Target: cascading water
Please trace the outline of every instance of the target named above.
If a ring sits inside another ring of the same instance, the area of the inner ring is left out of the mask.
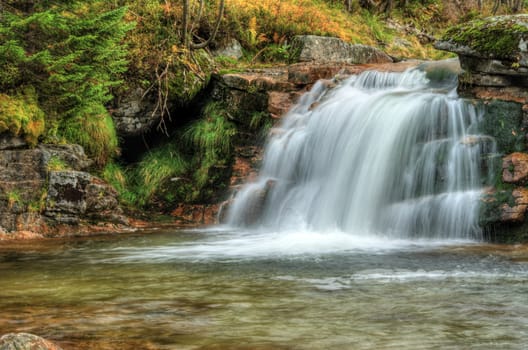
[[[479,198],[485,183],[492,176],[483,170],[483,155],[494,152],[494,139],[478,134],[477,128],[482,115],[474,105],[457,97],[455,76],[440,81],[430,81],[425,71],[415,68],[402,73],[385,73],[370,71],[349,78],[332,89],[326,89],[323,83],[316,84],[285,117],[280,128],[274,130],[267,144],[262,168],[257,182],[245,185],[239,192],[229,210],[228,223],[235,226],[259,225],[275,230],[306,229],[321,232],[335,230],[362,235],[373,235],[400,238],[478,239],[482,236],[478,224]]]

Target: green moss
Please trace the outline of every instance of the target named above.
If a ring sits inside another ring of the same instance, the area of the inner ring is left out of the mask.
[[[516,17],[492,17],[484,19],[479,19],[453,27],[447,30],[441,40],[450,41],[465,46],[494,58],[516,61],[520,59],[517,55],[519,48],[519,42],[521,39],[526,40],[528,37],[528,16]],[[518,24],[522,21],[527,24]]]
[[[103,169],[100,175],[103,179],[113,186],[117,192],[119,196],[121,203],[129,207],[133,207],[137,206],[139,198],[138,199],[137,190],[134,186],[132,172],[128,170],[113,162],[109,162]]]
[[[43,134],[45,128],[44,115],[43,111],[38,107],[34,90],[30,89],[26,89],[24,93],[16,96],[11,96],[0,93],[0,133],[8,132],[16,136],[22,136],[29,144],[34,146],[37,142],[39,137]]]
[[[46,165],[47,171],[59,171],[69,169],[69,166],[61,159],[55,156],[51,156]]]
[[[497,100],[493,100],[483,105],[484,109],[484,117],[479,128],[482,132],[495,138],[498,152],[505,154],[526,150],[524,134],[521,127],[523,115],[521,103],[509,102]]]
[[[214,62],[205,50],[195,50],[197,51],[186,52],[184,51],[179,55],[173,58],[173,66],[169,75],[168,98],[175,101],[181,105],[187,104],[201,91],[206,87],[210,80],[214,67]]]

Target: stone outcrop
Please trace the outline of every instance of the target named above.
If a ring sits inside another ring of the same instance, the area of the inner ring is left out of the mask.
[[[468,73],[462,77],[464,83],[473,85],[498,87],[517,86],[528,86],[528,15],[509,15],[476,20],[451,28],[444,34],[443,38],[435,43],[435,48],[453,52],[458,54],[462,68]]]
[[[332,37],[326,37],[311,35],[302,35],[293,37],[291,45],[292,56],[299,62],[308,62],[323,63],[336,62],[352,64],[383,63],[387,63],[393,61],[387,54],[376,48],[364,45],[352,44],[347,43],[338,38]]]
[[[117,194],[113,188],[102,180],[84,171],[92,162],[86,156],[82,147],[77,145],[40,145],[35,148],[27,148],[14,137],[10,142],[8,135],[3,135],[3,148],[0,152],[0,239],[15,237],[52,236],[59,232],[69,231],[58,226],[65,224],[70,225],[88,221],[126,224],[127,220],[123,215],[118,203]],[[75,231],[76,227],[72,225],[70,231]],[[62,169],[53,169],[59,165]]]
[[[0,337],[0,350],[62,350],[62,348],[48,340],[32,334],[26,333],[10,333]]]
[[[514,200],[513,203],[506,203],[502,204],[501,209],[501,221],[504,223],[512,223],[516,224],[523,223],[526,216],[526,212],[528,208],[528,189],[521,187],[517,187],[512,191],[512,195]]]
[[[237,60],[241,58],[243,55],[242,47],[239,41],[233,38],[226,43],[219,47],[215,50],[213,51],[213,55],[219,57],[226,57]]]
[[[66,224],[77,224],[83,219],[87,219],[97,221],[113,222],[126,225],[127,221],[119,205],[117,197],[117,193],[114,188],[102,180],[88,173],[72,170],[64,170],[62,171],[50,171],[48,178],[48,188],[44,215],[52,219],[56,222]]]

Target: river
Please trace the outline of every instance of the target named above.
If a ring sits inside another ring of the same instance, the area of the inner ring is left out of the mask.
[[[528,342],[528,246],[499,246],[468,241],[400,240],[389,238],[368,238],[335,232],[320,233],[305,231],[251,233],[224,229],[180,231],[166,229],[151,232],[79,239],[24,242],[0,246],[0,333],[28,331],[55,341],[66,349],[474,349],[525,349]]]

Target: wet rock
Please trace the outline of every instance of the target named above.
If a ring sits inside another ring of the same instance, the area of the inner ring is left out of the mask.
[[[52,342],[38,336],[32,334],[26,333],[8,333],[10,334],[3,335],[0,339],[0,350],[62,350],[62,348]]]
[[[347,43],[338,38],[332,37],[326,37],[311,35],[303,35],[299,36],[295,36],[292,41],[291,49],[294,57],[300,62],[340,62],[352,64],[381,63],[393,62],[387,54],[376,48],[364,45],[356,45]]]
[[[524,222],[526,214],[528,207],[528,188],[519,187],[512,191],[512,195],[514,199],[514,203],[510,204],[508,203],[504,203],[501,208],[501,223],[520,223]]]
[[[518,103],[498,100],[491,100],[483,102],[484,112],[484,116],[479,128],[482,133],[494,137],[496,141],[498,153],[509,154],[516,152],[523,152],[526,148],[526,137],[522,127],[523,117],[522,105]]]
[[[527,184],[528,180],[528,154],[525,153],[515,152],[503,158],[502,169],[502,179],[504,183],[508,183],[512,184],[523,185]]]
[[[171,213],[174,218],[175,224],[182,226],[193,225],[209,225],[218,223],[217,217],[219,210],[219,204],[188,204],[182,203],[177,206]]]

